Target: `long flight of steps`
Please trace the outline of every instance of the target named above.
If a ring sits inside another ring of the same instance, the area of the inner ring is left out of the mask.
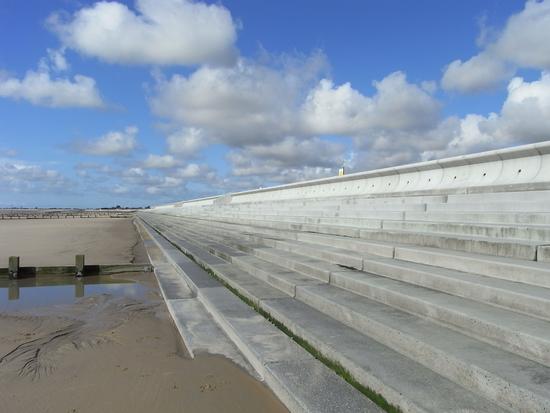
[[[538,191],[382,197],[343,197],[181,207],[161,214],[154,210],[140,212],[139,216],[180,249],[190,255],[297,335],[307,341],[328,359],[338,362],[361,384],[377,392],[405,412],[550,412],[550,191]],[[201,258],[210,253],[223,259],[223,264],[210,265]]]

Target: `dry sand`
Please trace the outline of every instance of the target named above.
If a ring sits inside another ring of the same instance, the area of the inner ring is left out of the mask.
[[[20,256],[22,266],[37,266],[74,265],[75,254],[86,254],[86,264],[117,264],[133,262],[133,250],[138,240],[138,235],[131,219],[121,218],[79,218],[71,219],[66,219],[0,220],[0,267],[8,267],[8,257],[12,255]]]
[[[145,298],[117,297],[104,294],[81,298],[76,304],[67,304],[15,313],[0,313],[0,411],[4,413],[19,412],[148,412],[184,412],[199,413],[222,412],[287,412],[285,408],[267,387],[232,362],[220,356],[199,355],[193,359],[189,358],[173,325],[152,274],[140,274],[131,277],[149,289]],[[136,244],[136,238],[124,239],[117,231],[135,234],[130,220],[112,220],[98,224],[91,222],[78,224],[78,220],[71,220],[70,225],[65,225],[64,220],[55,220],[64,228],[73,225],[95,230],[102,226],[110,235],[109,240],[96,247],[102,251],[109,251],[110,257],[118,260],[122,257],[134,258],[128,249],[138,255],[137,259],[142,261],[143,248]],[[45,228],[47,233],[56,234],[54,220],[34,227],[35,240],[48,238],[36,231],[37,227]],[[33,258],[43,262],[37,252],[47,250],[45,243],[38,248],[28,243],[25,248],[34,252]],[[69,257],[76,251],[56,242],[55,249],[65,248]],[[111,237],[118,240],[117,248],[111,248]],[[93,246],[87,245],[91,254],[98,254]],[[4,241],[5,232],[0,232],[0,246]],[[8,221],[22,223],[27,227],[26,221]],[[75,243],[80,246],[80,241],[75,237]]]

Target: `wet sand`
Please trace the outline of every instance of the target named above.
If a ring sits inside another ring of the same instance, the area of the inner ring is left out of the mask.
[[[0,314],[0,410],[7,413],[14,412],[189,412],[195,413],[226,412],[286,412],[287,410],[267,387],[231,361],[222,357],[203,354],[190,360],[159,293],[154,274],[112,276],[131,279],[148,288],[145,297],[116,296],[103,294],[80,298],[75,304],[66,304]],[[143,261],[143,249],[134,239],[122,243],[126,246],[110,256],[120,259],[128,245],[133,251],[128,258]],[[4,232],[0,231],[0,242],[4,242]],[[120,220],[112,220],[116,227]],[[36,253],[35,259],[42,258]],[[44,251],[44,247],[34,249]]]
[[[8,257],[12,255],[20,256],[22,266],[37,266],[74,265],[75,254],[86,254],[86,264],[118,264],[134,262],[134,249],[139,238],[131,219],[121,218],[76,218],[72,219],[0,220],[0,267],[8,267]]]

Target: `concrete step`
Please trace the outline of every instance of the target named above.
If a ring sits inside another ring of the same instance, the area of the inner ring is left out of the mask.
[[[312,233],[304,233],[292,230],[274,230],[270,228],[258,227],[228,223],[217,224],[215,229],[205,221],[201,220],[188,220],[186,223],[187,228],[206,229],[210,231],[229,236],[235,233],[248,236],[257,242],[262,238],[267,245],[275,246],[275,240],[296,240],[311,244],[331,246],[363,254],[365,253],[389,257],[393,256],[393,252],[394,246],[388,243],[371,241],[348,237],[342,237]],[[344,261],[342,265],[348,265]]]
[[[480,223],[503,224],[518,224],[541,225],[550,225],[550,213],[508,212],[470,212],[448,211],[433,211],[431,212],[409,212],[405,213],[404,220],[435,222],[459,222]]]
[[[307,243],[334,247],[362,254],[366,254],[387,257],[393,257],[394,251],[394,246],[390,243],[370,241],[369,240],[344,237],[307,233],[296,233],[296,241],[307,242]]]
[[[488,201],[486,202],[462,202],[438,204],[427,204],[426,211],[430,212],[435,211],[447,211],[470,212],[478,211],[481,212],[541,212],[546,213],[550,212],[550,203],[547,201],[539,201],[531,202],[527,201],[523,202],[519,201],[495,202]]]
[[[550,289],[523,283],[459,271],[401,260],[378,257],[365,258],[363,264],[363,271],[454,295],[490,304],[544,319],[550,320]]]
[[[362,269],[363,265],[363,260],[362,256],[356,253],[333,247],[324,245],[314,245],[305,243],[300,241],[285,240],[283,241],[274,241],[273,246],[279,250],[286,251],[327,261],[327,262],[357,269]]]
[[[483,303],[487,303],[540,318],[550,319],[550,289],[523,283],[498,278],[499,272],[495,273],[492,277],[428,265],[388,258],[372,256],[363,256],[363,271],[375,274],[454,295],[472,299]],[[282,266],[288,269],[307,275],[319,277],[327,282],[330,278],[332,273],[342,271],[342,267],[321,259],[312,259],[305,255],[269,248],[258,248],[252,253],[263,259]],[[512,273],[517,272],[515,266],[523,264],[514,260],[514,266],[508,271]],[[546,278],[550,284],[550,265],[547,265]],[[467,256],[462,253],[456,260]],[[433,262],[428,257],[425,262]],[[499,265],[504,268],[505,262]]]
[[[227,245],[232,245],[234,249],[238,249],[240,243],[254,240],[258,243],[256,248],[248,252],[264,260],[281,266],[289,270],[298,272],[304,275],[312,277],[328,283],[331,271],[341,271],[342,267],[336,264],[332,264],[324,260],[317,259],[283,250],[279,250],[275,248],[275,240],[262,238],[259,234],[256,235],[225,231],[218,230],[213,233],[211,228],[198,227],[189,225],[184,229],[179,230],[198,238],[208,233],[209,239],[219,243],[223,241]],[[265,247],[265,244],[269,244],[273,247]],[[230,259],[228,261],[232,262],[234,260]]]
[[[265,223],[254,222],[255,226],[246,221],[243,228],[259,233],[267,233],[271,235],[287,237],[312,242],[316,239],[322,244],[336,245],[345,248],[352,248],[366,253],[385,256],[391,256],[394,246],[406,244],[434,247],[442,249],[465,251],[474,251],[481,254],[512,257],[527,260],[535,260],[538,243],[521,240],[510,241],[503,239],[499,240],[483,237],[452,234],[420,233],[412,231],[366,230],[360,230],[361,240],[354,240],[353,233],[350,237],[345,234],[335,234],[343,236],[338,237],[328,236],[333,234],[321,234],[301,231],[299,226],[283,228],[275,224],[266,231],[266,227],[261,226]],[[240,223],[228,222],[236,226],[232,227],[237,229]]]
[[[259,248],[267,246],[273,247],[280,251],[289,252],[322,260],[333,266],[338,264],[360,269],[362,268],[362,257],[358,254],[344,249],[332,247],[328,245],[315,245],[293,240],[273,239],[268,239],[264,238],[260,235],[254,235],[240,234],[240,236],[256,240],[256,248],[250,248],[247,252],[251,254],[256,254]],[[231,233],[218,229],[216,231],[204,226],[194,227],[190,225],[185,230],[179,229],[190,234],[197,239],[204,238],[205,234],[210,242],[215,242],[216,244],[231,245],[233,250],[238,250],[244,241],[236,239],[237,233]],[[228,261],[233,262],[234,260],[229,257]]]
[[[431,282],[423,282],[431,287],[435,286],[432,278],[437,277],[432,268],[417,268],[416,272],[411,270],[411,264],[379,260],[374,259],[374,267],[386,276],[389,268],[394,270],[391,274],[395,276],[396,270],[400,270],[401,279],[407,279],[408,283],[367,273],[354,271],[334,271],[330,273],[331,284],[355,292],[384,303],[437,321],[451,326],[473,336],[478,336],[503,348],[544,363],[550,363],[550,332],[550,323],[503,309],[498,308],[463,298],[471,292],[457,288],[465,284],[475,291],[482,291],[474,282],[459,284],[451,275],[447,280],[454,292],[459,291],[462,297],[422,287],[415,281],[419,272]],[[294,297],[297,286],[321,282],[308,276],[300,276],[284,267],[255,257],[242,256],[233,258],[232,262],[246,271],[260,278]],[[490,291],[496,296],[496,301],[501,304],[507,298],[514,305],[545,313],[544,307],[549,308],[550,294],[538,294],[538,300],[533,300],[530,296],[518,294],[512,290],[501,290]],[[385,265],[380,269],[380,261]],[[522,301],[516,305],[514,299],[518,301]],[[486,291],[491,286],[485,285]],[[295,254],[293,260],[298,261]],[[520,285],[524,290],[528,287]]]
[[[316,259],[286,251],[281,251],[274,248],[258,248],[253,253],[260,258],[273,263],[278,264],[288,269],[299,272],[303,274],[318,278],[323,281],[328,282],[332,271],[339,271],[343,268],[320,259]]]
[[[529,191],[516,191],[512,192],[508,191],[504,192],[459,194],[449,194],[446,201],[450,204],[453,203],[476,202],[482,203],[507,202],[550,202],[550,191],[546,190],[533,190]]]
[[[456,234],[470,236],[475,236],[498,239],[505,239],[510,240],[514,239],[544,242],[550,242],[550,227],[537,225],[515,224],[475,224],[467,222],[454,223],[448,222],[402,221],[395,221],[387,220],[382,223],[382,230],[412,231],[423,233],[435,233]]]
[[[262,300],[262,308],[297,335],[308,341],[326,357],[336,361],[352,374],[357,381],[382,395],[391,403],[399,407],[405,412],[500,412],[504,409],[469,391],[371,338],[292,298],[277,300]]]
[[[366,228],[382,228],[382,223],[381,219],[403,219],[403,213],[385,213],[375,219],[371,217],[341,217],[334,214],[333,218],[320,215],[317,216],[304,213],[297,215],[295,210],[293,215],[284,215],[280,214],[276,215],[256,214],[244,215],[246,214],[220,214],[216,216],[231,219],[251,219],[263,221],[273,221],[300,224],[316,224],[327,225],[352,226]]]
[[[428,233],[402,230],[398,231],[392,230],[361,229],[350,227],[323,226],[315,225],[282,223],[274,221],[268,221],[223,219],[217,222],[239,226],[259,232],[269,228],[272,234],[282,235],[292,231],[294,237],[301,236],[301,232],[307,232],[320,233],[328,235],[339,235],[343,237],[356,238],[358,232],[361,239],[388,244],[408,244],[452,250],[471,252],[529,260],[535,260],[536,256],[538,243],[524,240],[516,240],[496,239],[478,236],[442,233]]]
[[[502,410],[491,403],[393,350],[317,311],[291,298],[283,298],[285,294],[261,280],[231,264],[215,264],[210,267],[215,274],[271,314],[293,332],[313,344],[324,356],[336,361],[351,372],[357,381],[383,395],[392,403],[399,406],[404,412],[450,412],[461,411],[484,412],[498,412]]]
[[[499,264],[490,277],[473,273],[442,268],[434,267],[434,256],[439,256],[443,253],[438,249],[398,247],[397,260],[367,255],[370,251],[363,251],[363,267],[365,271],[413,284],[499,306],[543,318],[550,318],[549,290],[518,282],[518,267],[526,280],[536,282],[539,277],[550,282],[550,265],[514,260],[505,260],[464,253],[445,253],[439,261],[444,265],[452,266],[453,261],[462,264],[467,260],[482,260],[480,265],[488,268],[487,259]],[[305,255],[269,248],[255,248],[251,253],[273,263],[282,265],[290,270],[297,271],[305,275],[316,276],[328,282],[331,272],[341,271],[341,267],[322,259],[312,259]],[[334,237],[321,236],[312,234],[314,238],[325,238],[320,244],[335,244]],[[510,273],[514,282],[494,277]],[[526,269],[536,270],[532,277],[528,277]],[[311,241],[311,234],[305,234],[304,241]],[[422,265],[409,260],[423,261]],[[237,233],[232,232],[233,237],[237,237]]]
[[[191,290],[195,291],[200,302],[204,306],[224,332],[235,344],[260,375],[291,411],[309,413],[317,412],[338,413],[343,408],[347,411],[381,413],[381,409],[313,357],[291,339],[235,296],[220,284],[202,286],[200,280],[206,276],[210,282],[217,282],[181,253],[163,238],[149,232],[161,248],[167,247],[170,251],[169,256],[176,268],[180,262],[187,267],[181,271],[186,275],[187,283],[191,284]],[[190,265],[194,266],[193,271],[200,270],[201,274],[187,275]],[[198,275],[199,283],[194,282]]]
[[[531,359],[543,364],[550,365],[550,322],[493,306],[480,302],[392,279],[364,272],[347,270],[332,273],[330,284],[350,291],[396,308],[430,319],[476,338],[489,342],[495,346]]]
[[[399,244],[409,244],[419,246],[441,248],[439,249],[473,252],[501,257],[507,257],[528,260],[535,260],[536,256],[538,243],[522,240],[516,240],[510,241],[503,239],[498,240],[484,237],[442,233],[438,234],[412,231],[378,230],[361,229],[360,234],[360,238],[376,241],[382,241]]]
[[[367,211],[371,211],[382,212],[386,211],[390,212],[417,211],[424,211],[426,203],[357,203],[353,204],[339,203],[329,203],[320,201],[312,203],[302,203],[298,205],[291,205],[287,204],[277,205],[260,205],[253,207],[247,207],[239,205],[229,206],[207,210],[199,211],[203,213],[206,212],[211,213],[215,211],[217,213],[223,212],[240,213],[274,213],[281,212],[286,214],[302,210],[309,211],[342,212],[347,211],[351,213],[362,210]]]
[[[530,261],[472,253],[446,250],[437,248],[432,248],[412,246],[396,246],[395,251],[395,258],[401,260],[438,267],[441,267],[464,272],[483,275],[498,278],[515,282],[550,288],[550,263],[546,263],[535,261]]]
[[[299,237],[301,241],[321,245],[337,245],[349,250],[356,250],[363,254],[391,257],[395,247],[395,256],[401,260],[436,266],[465,272],[477,274],[546,287],[550,287],[550,263],[534,262],[480,254],[455,251],[438,248],[430,248],[380,242],[375,242],[371,245],[364,244],[354,248],[353,243],[359,240],[342,237],[334,237],[318,234],[300,234],[296,232],[290,232],[260,228],[245,227],[257,231],[254,236],[247,232],[243,233],[239,231],[239,226],[235,224],[217,224],[215,228],[211,228],[212,231],[220,231],[228,235],[238,232],[249,237],[255,242],[260,242],[263,237],[274,237],[273,233],[280,237],[295,238]],[[275,247],[273,240],[264,238],[264,244]],[[206,221],[199,220],[187,225],[200,225]]]
[[[349,326],[367,335],[400,353],[420,363],[443,376],[514,411],[544,412],[550,410],[550,368],[530,360],[490,345],[429,321],[425,319],[330,285],[297,287],[296,298],[310,306]]]
[[[232,262],[235,266],[263,280],[269,284],[279,289],[292,297],[295,296],[297,286],[306,285],[314,285],[327,283],[318,279],[289,270],[283,267],[264,260],[255,256],[241,256],[233,259]]]
[[[257,209],[267,205],[270,205],[275,207],[296,206],[300,207],[310,205],[335,205],[333,206],[358,205],[370,206],[383,205],[420,204],[447,202],[447,195],[421,195],[393,196],[390,194],[373,196],[363,195],[339,196],[319,198],[296,199],[273,201],[247,202],[236,204],[229,204],[228,206]]]

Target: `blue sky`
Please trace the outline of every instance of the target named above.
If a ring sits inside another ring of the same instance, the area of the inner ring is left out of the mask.
[[[273,1],[227,0],[219,2],[178,0],[80,1],[1,0],[0,9],[0,207],[145,205],[331,175],[342,165],[356,171],[545,140],[550,137],[550,1],[338,1]]]

